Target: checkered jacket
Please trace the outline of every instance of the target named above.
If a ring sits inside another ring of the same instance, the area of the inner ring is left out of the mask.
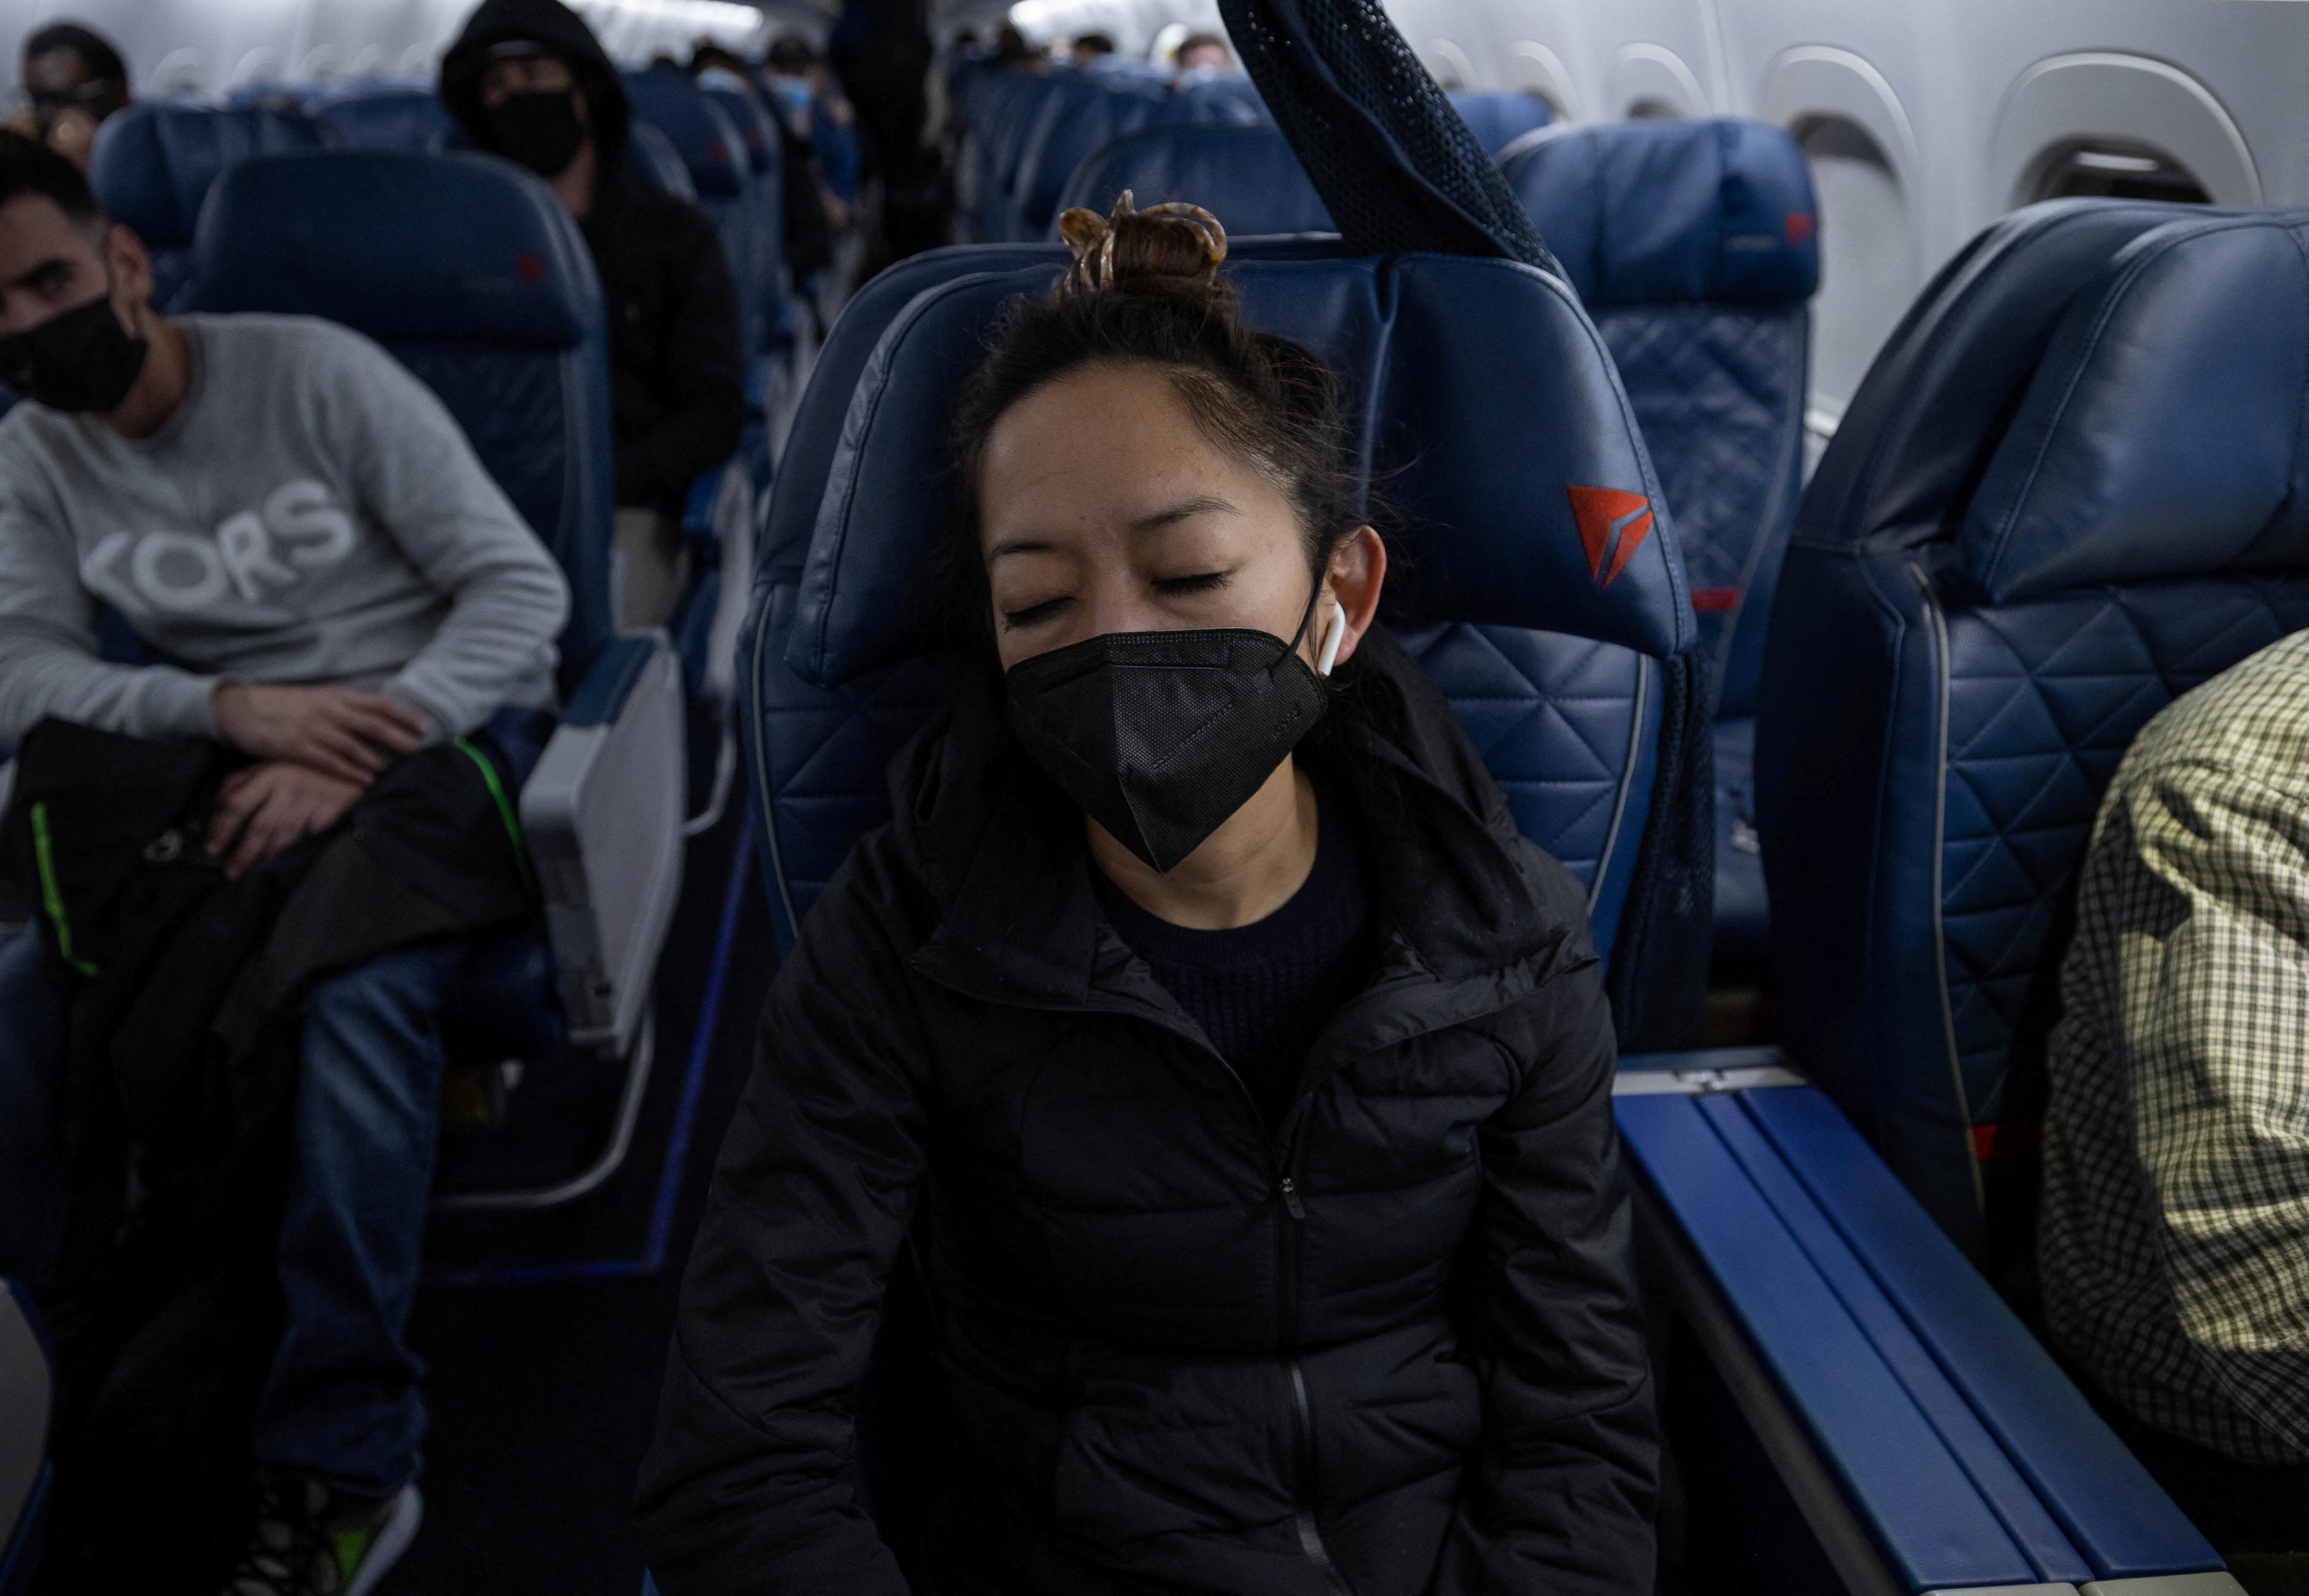
[[[2076,933],[2062,972],[2063,1016],[2051,1039],[2040,1258],[2053,1333],[2103,1387],[2145,1422],[2247,1462],[2309,1462],[2309,633],[2298,633],[2261,651],[2158,714],[2130,749],[2103,803],[2079,888]]]

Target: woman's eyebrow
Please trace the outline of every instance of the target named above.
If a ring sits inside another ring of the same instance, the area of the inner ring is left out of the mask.
[[[1047,540],[1036,538],[1016,538],[1004,540],[995,545],[987,554],[986,562],[988,566],[1007,555],[1051,552],[1054,546]]]
[[[1215,496],[1198,496],[1161,509],[1130,522],[1129,530],[1133,532],[1149,531],[1206,513],[1238,514],[1237,507],[1229,501]]]

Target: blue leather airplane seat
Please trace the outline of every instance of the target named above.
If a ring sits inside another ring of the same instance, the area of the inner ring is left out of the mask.
[[[1458,90],[1449,91],[1447,97],[1485,152],[1496,160],[1513,142],[1551,124],[1552,118],[1547,105],[1535,96],[1524,93]]]
[[[765,347],[779,341],[784,257],[784,200],[782,134],[776,120],[750,91],[719,86],[701,90],[737,128],[750,174],[755,235],[753,249],[770,312],[764,330]]]
[[[1335,258],[1336,244],[1283,240],[1272,254],[1249,249],[1227,265],[1255,324],[1302,340],[1340,368],[1366,405],[1357,429],[1396,470],[1388,481],[1408,577],[1390,591],[1386,619],[1454,702],[1527,835],[1565,862],[1588,888],[1599,950],[1641,950],[1652,927],[1622,920],[1651,836],[1646,824],[1661,755],[1662,691],[1657,661],[1691,648],[1695,633],[1673,536],[1663,513],[1629,519],[1602,571],[1590,568],[1579,522],[1597,499],[1664,502],[1642,442],[1585,315],[1561,283],[1518,265],[1458,257]],[[838,325],[800,410],[787,470],[774,493],[741,663],[752,791],[778,939],[787,947],[820,888],[859,836],[887,815],[883,771],[890,755],[943,702],[955,674],[950,657],[923,650],[923,570],[946,534],[945,436],[952,394],[1000,306],[1016,294],[1046,292],[1066,252],[1051,246],[956,248],[911,261],[861,292]]]
[[[428,88],[395,88],[336,91],[307,99],[303,108],[319,130],[323,142],[333,148],[437,151],[463,147],[463,135],[437,93]]]
[[[2172,699],[2309,620],[2309,212],[2222,212],[2126,202],[2068,201],[2028,208],[1992,227],[1950,263],[1896,331],[1854,400],[1811,485],[1784,570],[1759,704],[1756,779],[1787,1047],[1951,1237],[1992,1264],[2025,1239],[2032,1142],[2075,878],[2105,787],[2140,727]]]
[[[1067,73],[1030,73],[1005,69],[989,73],[982,114],[974,117],[970,129],[972,179],[971,238],[979,242],[1003,242],[1009,227],[1016,175],[1041,108],[1049,97],[1065,91],[1076,77]]]
[[[1092,101],[1047,102],[1022,158],[1007,237],[1016,242],[1053,236],[1055,216],[1069,203],[1062,195],[1073,188],[1073,174],[1106,147],[1140,130],[1182,125],[1249,127],[1268,124],[1266,108],[1245,79],[1216,79],[1192,84],[1173,94],[1160,79],[1135,83],[1109,73],[1097,73],[1094,78],[1111,91]],[[1327,220],[1321,229],[1263,229],[1256,230],[1327,230]]]
[[[1764,957],[1767,908],[1750,784],[1757,683],[1777,573],[1801,493],[1811,297],[1819,282],[1814,200],[1806,160],[1788,134],[1765,123],[1727,117],[1547,128],[1517,142],[1501,159],[1501,169],[1584,300],[1610,348],[1676,515],[1701,637],[1716,685],[1716,950],[1719,957],[1758,962]]]
[[[0,1429],[0,1596],[26,1596],[40,1560],[53,1471],[47,1445],[56,1386],[54,1359],[37,1313],[25,1292],[14,1281],[0,1276],[0,1411],[8,1420]]]
[[[294,110],[263,108],[228,109],[179,100],[139,101],[102,124],[91,156],[90,179],[95,194],[113,220],[135,231],[153,257],[153,305],[164,314],[186,308],[194,292],[192,245],[203,204],[216,177],[234,164],[257,155],[319,146],[323,137],[314,124]]]
[[[636,120],[629,128],[626,168],[628,177],[637,178],[689,203],[696,203],[697,194],[688,167],[670,138],[650,123]]]
[[[623,74],[635,121],[654,126],[672,145],[688,172],[697,208],[713,221],[722,237],[738,293],[744,347],[750,351],[762,349],[777,314],[774,263],[762,260],[761,219],[743,135],[718,104],[679,70],[661,67]]]
[[[1068,74],[1043,99],[1022,145],[999,233],[987,242],[1038,240],[1048,235],[1071,172],[1085,157],[1119,137],[1154,123],[1186,117],[1190,107],[1171,97],[1162,82],[1136,81],[1103,72],[1087,71]]]
[[[1175,90],[1176,97],[1192,107],[1189,120],[1250,125],[1272,121],[1271,113],[1252,81],[1246,73],[1232,73],[1192,80]]]
[[[214,191],[197,238],[201,310],[321,315],[375,338],[440,396],[500,487],[560,564],[571,587],[572,610],[560,639],[561,721],[520,794],[520,816],[542,892],[551,958],[505,956],[474,1001],[497,1015],[549,1017],[584,1054],[622,1063],[629,1083],[646,1076],[652,972],[679,888],[684,789],[680,669],[662,633],[613,634],[607,575],[614,500],[606,319],[591,258],[575,225],[542,181],[508,162],[475,153],[326,151],[252,160],[229,172]],[[626,1143],[614,1130],[590,1178],[604,1178]],[[549,972],[560,996],[558,1015],[540,983]]]
[[[1218,217],[1232,237],[1336,231],[1334,221],[1280,128],[1270,125],[1169,124],[1143,129],[1097,150],[1076,167],[1056,209],[1083,206],[1105,214],[1121,190],[1130,190],[1140,207],[1170,200],[1200,204]]]

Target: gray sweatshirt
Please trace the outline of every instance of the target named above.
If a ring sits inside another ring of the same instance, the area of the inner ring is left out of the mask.
[[[569,605],[563,573],[475,457],[457,424],[431,391],[369,339],[325,321],[298,316],[186,316],[175,319],[190,339],[193,380],[188,396],[156,435],[130,443],[100,421],[22,402],[0,424],[0,744],[13,746],[46,714],[134,736],[214,735],[210,694],[219,680],[349,686],[381,692],[423,713],[444,737],[471,729],[501,706],[552,707],[557,638]],[[103,662],[96,654],[99,599],[175,664],[132,668]]]

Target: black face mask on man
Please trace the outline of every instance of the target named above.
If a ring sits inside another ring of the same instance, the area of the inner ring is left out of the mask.
[[[1319,719],[1326,703],[1320,676],[1328,676],[1345,630],[1345,610],[1335,602],[1319,669],[1310,669],[1291,643],[1258,629],[1219,629],[1108,634],[1023,660],[1006,675],[1011,727],[1028,754],[1085,812],[1156,872],[1166,872],[1189,855],[1254,794]]]
[[[497,151],[549,179],[566,169],[575,158],[588,133],[577,112],[574,90],[515,93],[487,112],[490,132]]]
[[[0,379],[26,397],[50,409],[71,413],[105,413],[119,407],[141,372],[149,352],[149,341],[125,332],[107,295],[55,316],[22,332],[0,339]]]

